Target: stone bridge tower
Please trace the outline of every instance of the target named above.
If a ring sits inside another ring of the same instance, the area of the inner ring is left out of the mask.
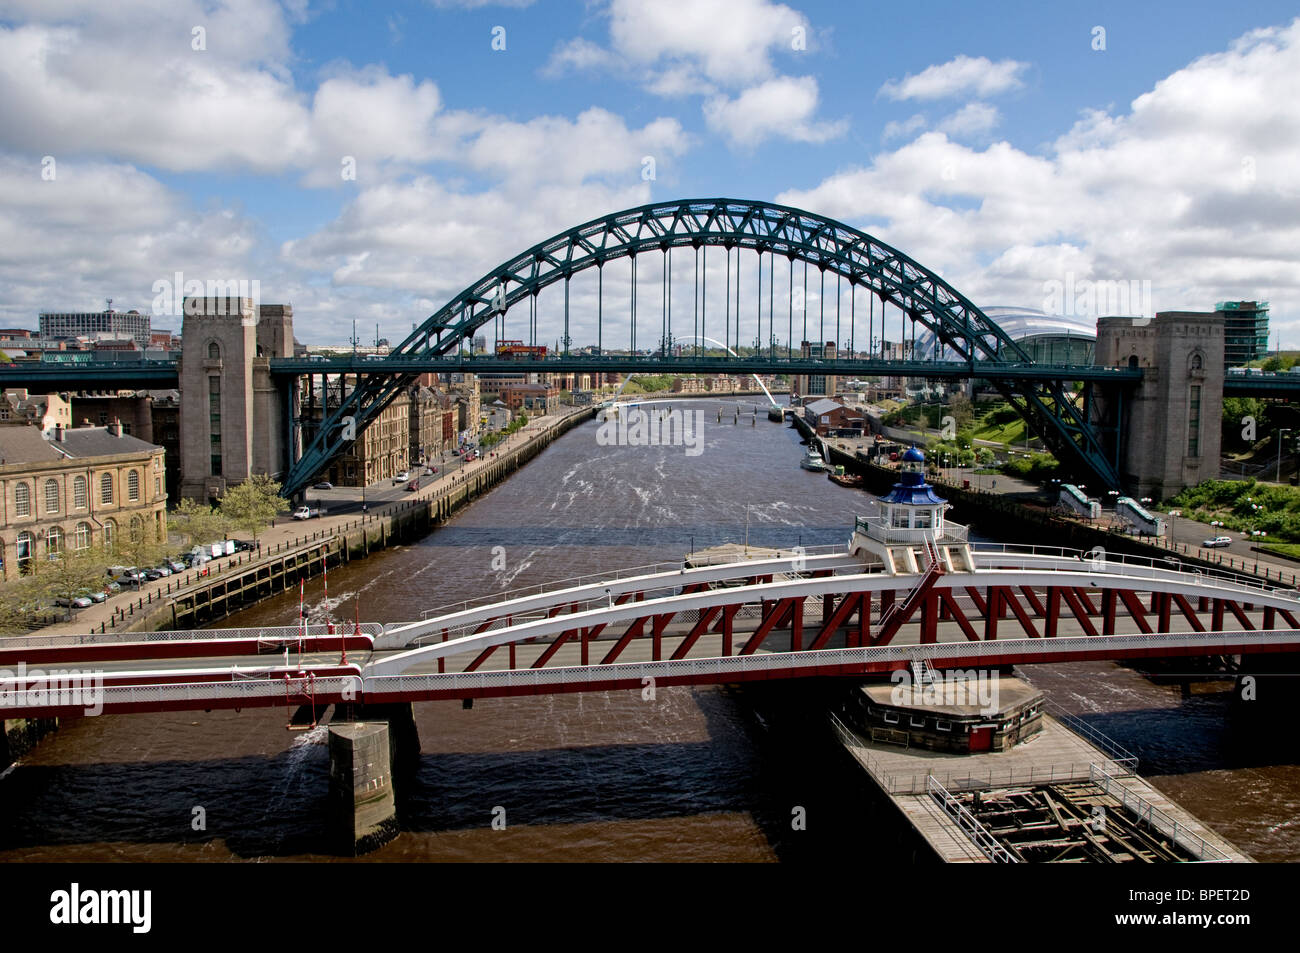
[[[180,432],[181,496],[204,501],[220,498],[227,486],[237,484],[257,473],[267,473],[280,480],[288,467],[293,395],[289,387],[271,379],[269,359],[293,356],[292,306],[288,305],[258,305],[252,298],[220,297],[186,299],[182,335]]]
[[[1222,314],[1175,311],[1158,313],[1154,318],[1106,317],[1098,319],[1095,363],[1102,366],[1143,368],[1144,381],[1125,398],[1123,407],[1110,409],[1124,415],[1124,438],[1120,447],[1121,475],[1130,493],[1165,500],[1187,487],[1220,476],[1221,426],[1224,374],[1224,320]]]

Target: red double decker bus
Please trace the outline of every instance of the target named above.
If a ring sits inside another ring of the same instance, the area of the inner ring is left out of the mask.
[[[540,360],[546,357],[547,350],[546,346],[529,346],[518,340],[503,340],[498,342],[496,352],[498,357],[513,360]]]

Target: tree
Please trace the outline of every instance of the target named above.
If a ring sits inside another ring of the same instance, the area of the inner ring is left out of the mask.
[[[169,532],[181,537],[187,547],[204,544],[225,537],[225,521],[221,514],[209,505],[199,503],[190,499],[183,499],[170,516],[168,523]]]
[[[33,591],[33,580],[29,574],[13,580],[0,584],[0,636],[15,635],[25,633],[31,629],[31,618],[36,601]]]
[[[228,488],[220,503],[219,513],[232,526],[251,533],[255,542],[260,531],[271,523],[276,516],[289,511],[288,503],[280,494],[281,484],[266,474],[256,474],[239,485]]]
[[[113,551],[114,555],[128,565],[143,569],[154,565],[165,556],[165,546],[163,541],[159,539],[153,520],[140,515],[134,515],[130,519],[125,530],[119,532],[114,542]]]
[[[72,610],[71,601],[84,590],[102,590],[105,582],[105,570],[109,563],[109,557],[95,546],[80,550],[66,550],[48,559],[33,560],[33,571],[28,577],[27,595],[43,601],[64,600],[67,604],[66,618],[70,618]]]

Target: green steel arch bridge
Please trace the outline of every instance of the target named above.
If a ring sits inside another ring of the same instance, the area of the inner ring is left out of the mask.
[[[1001,327],[932,270],[861,230],[807,211],[765,202],[712,198],[655,203],[597,218],[535,245],[491,270],[443,305],[383,360],[275,360],[271,369],[276,375],[342,375],[355,383],[328,412],[287,472],[283,492],[290,496],[305,488],[390,402],[424,372],[594,371],[660,373],[704,372],[905,376],[941,380],[980,378],[991,382],[1065,463],[1112,487],[1119,487],[1120,401],[1105,401],[1113,420],[1098,422],[1093,396],[1103,388],[1113,397],[1141,380],[1141,369],[1037,364]],[[495,341],[505,340],[506,315],[516,308],[528,314],[527,344],[538,344],[537,298],[545,288],[564,284],[563,335],[560,353],[547,360],[524,362],[470,354],[468,346],[477,332],[491,324]],[[576,273],[597,269],[596,353],[570,352],[569,281]],[[631,260],[630,309],[616,316],[604,313],[605,266],[624,257]],[[686,323],[673,328],[671,255],[693,256]],[[727,256],[726,304],[721,315],[702,309],[709,254]],[[637,267],[648,256],[663,285],[661,294],[637,315]],[[929,360],[898,360],[891,355],[885,339],[916,342],[918,333],[935,341]],[[710,332],[749,353],[723,357],[711,354],[699,343]],[[743,316],[738,306],[742,279],[758,292],[758,307]],[[844,357],[820,357],[820,345],[810,355],[796,342],[832,340]],[[826,314],[826,281],[850,292],[834,296],[833,314]],[[810,276],[820,290],[816,315],[808,312]],[[788,260],[785,289],[777,289],[775,261]],[[741,251],[754,252],[754,268],[742,276]],[[803,264],[802,281],[796,286],[796,262]],[[865,317],[868,334],[858,338]]]

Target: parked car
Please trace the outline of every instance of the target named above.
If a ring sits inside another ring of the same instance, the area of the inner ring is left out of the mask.
[[[161,577],[171,576],[172,572],[171,568],[164,561],[152,569],[152,571],[157,573]]]
[[[106,597],[111,594],[116,594],[121,592],[122,587],[117,581],[110,579],[104,584],[103,591]]]
[[[295,510],[292,514],[292,518],[299,520],[306,520],[318,516],[320,513],[319,509],[304,505]]]
[[[322,481],[313,485],[313,489],[328,490],[333,490],[333,484],[327,481]]]
[[[233,545],[234,552],[252,551],[256,548],[255,544],[252,541],[246,540],[235,539],[230,541]]]
[[[174,574],[183,572],[186,568],[186,564],[179,558],[168,558],[165,562],[165,564]]]
[[[162,573],[156,569],[151,568],[140,571],[140,574],[142,578],[142,581],[155,581],[161,577]]]
[[[1230,545],[1232,541],[1229,536],[1218,536],[1214,538],[1204,540],[1202,544],[1203,548],[1209,548],[1226,547]]]
[[[107,593],[102,590],[95,590],[88,588],[79,589],[76,595],[88,598],[94,603],[104,603],[107,599]]]
[[[66,597],[59,597],[54,600],[54,605],[61,607],[87,608],[93,605],[93,601],[89,597],[79,595],[69,599]]]

